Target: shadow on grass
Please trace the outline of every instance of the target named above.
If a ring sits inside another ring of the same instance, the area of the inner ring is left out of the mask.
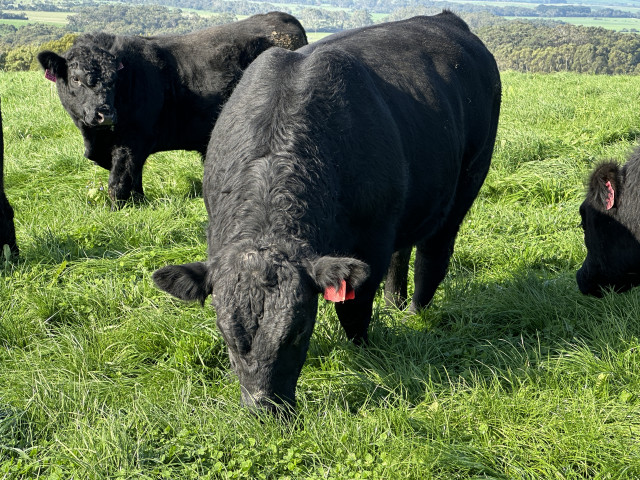
[[[329,395],[354,413],[366,405],[384,405],[400,400],[414,406],[428,400],[429,392],[449,390],[497,381],[503,389],[508,390],[524,382],[537,382],[548,373],[550,364],[578,355],[583,372],[610,370],[616,368],[606,364],[613,357],[630,349],[630,344],[640,338],[640,324],[637,320],[637,313],[640,309],[640,289],[622,295],[610,294],[601,299],[583,296],[576,287],[574,274],[568,273],[551,279],[533,271],[515,273],[511,279],[499,284],[468,285],[461,291],[454,291],[445,283],[442,295],[426,310],[414,316],[387,308],[379,301],[370,330],[370,345],[359,349],[345,340],[333,313],[330,326],[320,324],[319,333],[312,338],[307,364],[317,370],[309,375],[324,377],[322,382],[303,382],[308,395]],[[331,342],[339,334],[342,341]],[[317,388],[325,392],[313,392]]]
[[[75,234],[62,232],[58,235],[48,231],[34,238],[34,243],[37,247],[32,251],[23,251],[23,259],[25,263],[43,262],[54,263],[84,259],[115,259],[121,257],[123,252],[129,248],[125,238],[103,239],[89,232]]]
[[[151,257],[160,250],[167,249],[179,251],[183,248],[189,248],[197,242],[205,243],[206,220],[185,228],[161,225],[162,231],[156,230],[142,219],[136,219],[120,230],[111,222],[103,224],[96,222],[75,230],[55,232],[51,230],[46,230],[34,236],[32,244],[24,246],[21,251],[20,261],[26,265],[33,264],[58,264],[67,261],[105,259],[118,259],[133,252],[138,256],[144,251],[148,251]]]

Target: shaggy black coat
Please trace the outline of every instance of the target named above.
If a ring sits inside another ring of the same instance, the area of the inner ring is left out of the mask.
[[[623,167],[612,161],[601,164],[591,174],[586,197],[580,208],[580,212],[587,251],[587,256],[577,274],[577,283],[582,293],[599,296],[606,290],[610,289],[621,292],[640,285],[640,148],[636,148]]]
[[[143,165],[149,155],[156,152],[181,149],[198,151],[204,156],[212,128],[223,104],[231,93],[245,68],[262,52],[274,45],[294,49],[307,44],[305,30],[294,17],[279,11],[263,15],[256,15],[236,23],[213,27],[190,34],[151,37],[119,36],[103,33],[81,35],[69,50],[61,56],[49,51],[39,52],[38,59],[48,78],[55,81],[61,102],[81,132],[85,142],[85,156],[110,171],[109,194],[114,201],[143,196],[142,177]]]
[[[202,301],[212,293],[218,326],[229,348],[230,361],[241,382],[243,400],[247,405],[265,407],[280,404],[294,404],[297,379],[303,365],[315,320],[319,293],[332,300],[347,337],[358,343],[366,342],[373,300],[394,252],[417,245],[414,305],[417,310],[427,305],[444,276],[458,228],[484,180],[490,164],[498,122],[501,86],[495,59],[461,19],[448,11],[439,15],[377,25],[336,34],[294,52],[274,48],[264,53],[248,68],[222,112],[213,131],[206,158],[203,188],[209,217],[208,262],[166,267],[153,274],[158,286],[183,299]]]
[[[4,161],[4,143],[2,123],[1,106],[0,108],[0,258],[2,254],[3,245],[8,245],[14,255],[19,255],[19,250],[16,241],[14,221],[14,212],[6,196],[4,189],[4,173],[3,169]]]

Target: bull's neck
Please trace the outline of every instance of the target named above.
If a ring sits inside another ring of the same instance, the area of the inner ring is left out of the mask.
[[[327,178],[320,170],[321,163],[312,158],[290,158],[283,156],[272,155],[245,162],[240,175],[243,180],[240,187],[229,192],[231,210],[224,213],[229,216],[225,225],[226,237],[231,242],[250,239],[270,243],[279,239],[288,243],[296,243],[315,250],[322,250],[325,242],[324,233],[329,231],[335,207],[331,193],[331,178]]]

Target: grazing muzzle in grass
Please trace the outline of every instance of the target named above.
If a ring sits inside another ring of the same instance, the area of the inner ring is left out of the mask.
[[[356,289],[368,276],[368,267],[357,259],[332,257],[318,257],[309,261],[295,248],[269,246],[258,247],[242,242],[219,251],[210,263],[197,263],[165,267],[155,272],[153,278],[158,287],[181,299],[203,302],[210,293],[216,312],[216,323],[227,345],[231,365],[240,380],[243,404],[251,408],[259,408],[271,411],[294,408],[296,384],[305,361],[316,318],[318,295],[330,287],[348,283],[350,291]]]

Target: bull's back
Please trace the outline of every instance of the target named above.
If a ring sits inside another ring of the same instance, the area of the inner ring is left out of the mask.
[[[300,49],[301,54],[310,54],[326,48],[337,49],[351,54],[368,69],[378,89],[387,102],[390,110],[397,121],[407,124],[408,130],[420,130],[419,122],[431,130],[441,129],[434,137],[443,139],[442,145],[451,145],[451,139],[465,138],[465,142],[480,144],[497,122],[500,99],[500,79],[496,63],[492,55],[461,19],[450,12],[444,12],[438,15],[413,17],[407,20],[356,29],[331,36]],[[478,130],[478,126],[484,123],[488,128]]]
[[[359,80],[365,75],[371,80],[363,93],[362,82],[348,82],[346,96],[351,99],[360,97],[365,104],[354,116],[362,120],[360,127],[353,130],[352,136],[366,139],[358,150],[362,160],[353,169],[361,173],[371,164],[381,175],[402,182],[394,188],[394,182],[372,179],[388,190],[398,212],[400,230],[422,236],[425,226],[435,226],[453,207],[456,190],[464,175],[467,188],[477,191],[486,176],[497,129],[500,101],[500,79],[496,63],[492,55],[461,19],[449,12],[430,17],[415,17],[404,21],[372,26],[343,33],[300,49],[299,53],[311,57],[336,56],[335,51],[350,57],[360,66],[363,73],[355,76]],[[354,164],[353,156],[347,160]],[[415,212],[422,212],[422,219]],[[375,124],[369,123],[372,116]]]
[[[233,67],[244,69],[260,52],[274,45],[293,50],[307,44],[306,34],[303,27],[295,17],[281,12],[269,12],[271,13],[254,15],[244,20],[211,27],[187,34],[150,37],[146,38],[173,56],[181,68],[196,67],[200,64],[211,70],[229,69],[233,62]]]
[[[345,242],[357,243],[386,230],[409,230],[412,223],[434,225],[447,214],[470,151],[492,142],[497,122],[496,91],[499,87],[499,77],[492,56],[460,20],[451,14],[433,17],[423,17],[341,33],[293,52],[275,49],[265,52],[248,68],[222,112],[212,134],[205,172],[205,185],[213,198],[243,177],[242,170],[253,156],[289,156],[300,168],[317,170],[305,172],[308,178],[319,179],[317,188],[304,188],[302,203],[313,207],[315,197],[328,195],[337,199],[336,214],[309,214],[311,218],[337,219],[338,227],[325,230],[358,232],[340,237],[340,249],[349,249]],[[478,176],[480,184],[486,172]]]

